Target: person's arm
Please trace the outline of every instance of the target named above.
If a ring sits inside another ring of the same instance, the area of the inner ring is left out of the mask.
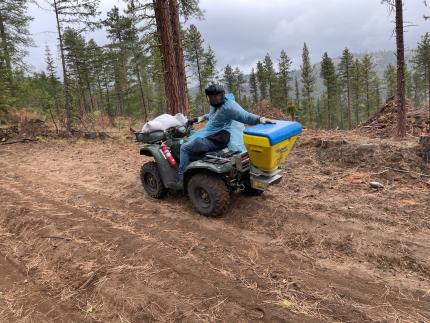
[[[233,104],[226,109],[226,117],[233,120],[249,125],[255,125],[259,123],[260,123],[260,117],[257,115],[248,112],[242,108],[239,104],[235,103]]]
[[[206,114],[198,117],[198,122],[207,121],[209,120],[209,114]]]

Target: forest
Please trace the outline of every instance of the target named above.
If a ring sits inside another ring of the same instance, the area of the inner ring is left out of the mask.
[[[58,1],[48,2],[57,19],[58,44],[57,48],[46,47],[46,71],[30,72],[25,59],[29,47],[34,45],[29,29],[29,23],[33,18],[28,11],[28,1],[3,1],[0,14],[1,38],[0,67],[0,105],[2,110],[1,121],[5,122],[9,111],[16,109],[28,109],[39,113],[64,127],[82,123],[99,115],[107,116],[114,125],[116,117],[128,116],[144,120],[162,113],[174,111],[166,94],[172,92],[172,86],[166,78],[168,73],[162,58],[162,49],[153,4],[142,1],[127,1],[127,9],[121,10],[115,6],[103,18],[98,11],[98,1]],[[221,80],[247,110],[263,99],[267,99],[270,105],[306,124],[325,129],[352,129],[378,111],[384,101],[395,95],[397,87],[397,72],[394,61],[387,65],[382,75],[376,73],[374,59],[370,53],[356,57],[346,47],[339,58],[328,57],[327,52],[322,56],[317,68],[310,60],[308,45],[304,42],[300,70],[293,72],[291,58],[283,49],[279,57],[272,57],[268,54],[260,59],[252,69],[250,75],[246,75],[237,67],[228,65],[218,68],[216,53],[204,39],[195,25],[186,23],[191,18],[204,18],[196,0],[178,2],[178,14],[183,22],[178,26],[183,50],[180,61],[184,62],[183,83],[180,96],[184,98],[184,108],[187,114],[198,115],[208,108],[203,91],[205,85],[211,80]],[[430,92],[429,79],[430,33],[425,33],[407,61],[405,72],[406,98],[417,108],[429,103]],[[105,30],[108,41],[105,45],[100,45],[86,34],[97,29]],[[61,57],[61,66],[55,66],[55,56]]]
[[[430,31],[430,9],[428,1],[418,0],[266,0],[0,0],[0,322],[369,322],[430,322]],[[173,126],[151,129],[161,118],[176,122]],[[228,148],[233,136],[243,141],[243,150]],[[194,138],[218,122],[217,133]],[[45,33],[52,43],[40,41]]]

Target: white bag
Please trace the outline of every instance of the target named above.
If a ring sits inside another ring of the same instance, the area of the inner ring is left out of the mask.
[[[184,126],[188,120],[187,119],[182,113],[179,113],[174,116],[173,116],[169,114],[163,114],[150,121],[144,124],[144,125],[141,132],[144,133],[149,133],[155,131],[160,131],[160,130],[164,131],[169,128],[174,127],[180,126]]]

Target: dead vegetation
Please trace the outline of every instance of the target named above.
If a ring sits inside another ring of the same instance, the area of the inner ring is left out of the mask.
[[[135,144],[122,140],[90,141],[85,144],[78,141],[44,141],[22,145],[7,145],[0,148],[0,166],[4,175],[0,179],[0,253],[9,255],[4,266],[19,274],[0,279],[0,318],[4,321],[48,321],[57,318],[76,321],[125,322],[158,321],[334,321],[430,321],[429,275],[430,259],[427,250],[430,231],[429,205],[430,173],[427,165],[420,155],[417,139],[401,141],[364,137],[352,131],[305,131],[285,166],[282,184],[260,197],[236,197],[227,216],[219,219],[207,219],[194,214],[186,198],[179,196],[156,201],[146,197],[136,174],[143,161]],[[371,188],[371,181],[383,184],[382,188]]]
[[[267,99],[264,99],[259,102],[253,107],[250,110],[251,113],[271,119],[276,120],[286,120],[291,119],[286,115],[278,108],[272,107],[269,103]]]
[[[395,136],[397,124],[397,116],[396,97],[390,97],[376,114],[366,121],[359,125],[358,130],[361,133],[367,136],[381,138],[389,138]],[[406,117],[407,135],[418,137],[427,133],[430,131],[430,122],[429,107],[423,107],[419,108],[413,107],[407,100],[406,105],[406,109],[407,113]]]

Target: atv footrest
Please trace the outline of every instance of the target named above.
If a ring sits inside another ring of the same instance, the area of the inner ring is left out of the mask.
[[[234,151],[234,152],[222,150],[219,151],[206,153],[204,158],[202,158],[203,161],[216,164],[218,165],[222,165],[228,163],[232,161],[233,156],[237,155],[239,152]]]

